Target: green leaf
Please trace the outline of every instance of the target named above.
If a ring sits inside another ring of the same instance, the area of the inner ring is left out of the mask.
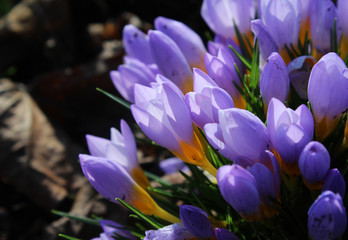
[[[259,74],[259,52],[258,41],[256,38],[253,50],[252,60],[251,67],[250,87],[254,89],[258,88]]]
[[[251,68],[251,64],[249,60],[243,56],[231,45],[229,45],[229,47],[237,56],[240,60],[245,66],[249,71]]]
[[[147,216],[137,209],[127,203],[121,199],[117,198],[115,199],[122,204],[125,207],[131,211],[137,216],[144,221],[149,224],[153,227],[157,229],[164,227],[165,226],[157,222],[151,218]]]
[[[79,240],[81,239],[73,237],[63,234],[58,234],[58,236],[69,240]]]
[[[118,103],[129,110],[130,110],[130,106],[131,104],[124,100],[114,95],[103,90],[99,88],[97,88],[97,92],[98,91],[102,93]]]
[[[72,215],[68,213],[56,210],[52,209],[54,210],[51,210],[52,213],[59,216],[66,217],[72,219],[89,224],[94,225],[100,226],[98,225],[100,225],[98,220],[93,219],[89,218],[82,217],[74,215]]]

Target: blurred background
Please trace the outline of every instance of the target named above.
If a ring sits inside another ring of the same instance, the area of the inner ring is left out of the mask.
[[[100,88],[113,94],[118,95],[109,77],[109,71],[115,69],[122,63],[124,52],[121,40],[123,26],[132,23],[145,32],[153,27],[153,21],[158,15],[182,21],[200,34],[205,42],[205,32],[208,28],[200,17],[201,0],[43,0],[0,0],[0,167],[0,240],[9,239],[58,239],[57,234],[62,233],[84,239],[96,237],[101,229],[96,227],[55,215],[51,213],[52,208],[58,210],[81,216],[98,216],[115,220],[124,221],[124,210],[116,205],[109,203],[97,194],[82,175],[77,157],[78,153],[86,153],[85,133],[109,138],[110,127],[119,128],[120,118],[126,119],[132,127],[132,117],[128,111],[96,90]],[[141,157],[144,167],[151,168],[151,163],[157,153],[148,146],[140,146],[142,150]]]

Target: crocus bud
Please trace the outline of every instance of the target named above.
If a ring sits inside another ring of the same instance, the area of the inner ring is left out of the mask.
[[[316,137],[320,142],[324,139],[336,128],[342,112],[348,107],[348,73],[346,65],[340,57],[335,53],[328,53],[319,60],[314,66],[310,75],[308,86],[308,98],[311,104],[312,111],[314,116]]]
[[[191,67],[192,68],[196,68],[205,69],[204,64],[204,55],[206,51],[204,44],[199,35],[191,29],[186,25],[181,22],[171,19],[163,17],[157,17],[154,22],[155,24],[155,28],[160,31],[164,33],[172,39],[179,47],[186,58]]]
[[[180,208],[180,217],[184,226],[185,226],[188,231],[189,231],[195,236],[200,239],[202,238],[205,239],[214,236],[214,231],[212,226],[208,218],[208,216],[206,212],[199,208],[194,206],[188,205],[181,205]]]
[[[187,93],[185,97],[185,101],[191,113],[192,120],[198,127],[202,129],[207,123],[211,123],[218,122],[218,110],[230,108],[234,107],[233,101],[229,94],[223,89],[217,86],[215,82],[207,75],[202,71],[198,69],[194,69],[194,92]]]
[[[259,210],[260,202],[260,197],[258,192],[257,185],[256,181],[252,174],[239,165],[234,164],[233,166],[228,165],[220,167],[217,174],[217,179],[219,188],[222,195],[225,200],[247,221],[252,221],[259,220],[261,217],[260,208]]]
[[[164,81],[151,88],[136,84],[135,87],[135,103],[130,107],[135,120],[144,133],[153,141],[169,150],[174,154],[185,162],[197,165],[205,169],[212,174],[216,176],[216,170],[205,156],[204,151],[207,144],[199,132],[193,127],[192,122],[191,115],[181,95],[168,82]]]
[[[245,108],[246,104],[244,99],[239,91],[235,86],[235,84],[241,87],[241,83],[238,75],[235,68],[235,62],[232,56],[226,48],[219,48],[217,57],[207,53],[206,53],[204,61],[205,61],[205,65],[209,76],[215,81],[217,85],[228,92],[232,98],[236,107],[241,108]]]
[[[235,38],[234,21],[241,33],[248,33],[250,30],[250,19],[253,19],[255,14],[255,1],[251,0],[229,0],[225,1],[219,0],[204,0],[201,9],[201,15],[209,27],[216,33],[228,38],[228,37]]]
[[[102,234],[101,237],[102,238],[97,238],[101,240],[106,239],[112,239],[112,235],[113,236],[116,234],[123,237],[128,239],[133,240],[138,239],[128,230],[124,228],[126,227],[122,225],[110,220],[100,220],[99,223],[101,226],[103,230],[103,234],[108,237],[107,238],[103,238]]]
[[[327,174],[325,178],[324,183],[322,187],[322,191],[330,190],[332,192],[340,194],[342,198],[344,198],[346,190],[346,186],[345,181],[342,175],[339,171],[339,170],[335,168],[336,169],[330,169]]]
[[[267,115],[267,127],[270,138],[271,139],[272,147],[277,154],[283,170],[288,174],[293,175],[297,175],[300,173],[298,167],[298,160],[301,152],[305,145],[313,139],[314,123],[310,110],[304,105],[300,105],[295,111],[285,106],[282,102],[277,99],[273,98],[270,102]]]
[[[231,232],[224,228],[215,228],[215,234],[216,240],[238,240],[240,239]]]
[[[342,26],[342,37],[340,46],[340,50],[342,54],[341,56],[347,56],[348,52],[348,15],[346,14],[348,10],[348,1],[344,0],[338,0],[337,3],[338,19],[340,19],[340,22]]]
[[[114,85],[122,97],[128,101],[134,104],[134,87],[135,83],[141,84],[149,87],[150,82],[155,81],[155,75],[152,71],[149,66],[138,60],[134,59],[126,58],[128,63],[120,65],[117,71],[110,71],[110,77]]]
[[[219,110],[219,127],[214,129],[209,123],[204,129],[208,139],[216,139],[216,133],[214,130],[219,130],[222,136],[220,139],[228,149],[230,160],[235,161],[233,162],[245,166],[251,166],[253,162],[258,162],[262,153],[269,148],[269,140],[266,128],[262,121],[249,111],[236,108],[229,108],[231,109]]]
[[[151,240],[170,239],[185,239],[190,240],[195,238],[195,236],[190,233],[181,223],[176,223],[164,227],[157,230],[149,230],[145,232],[146,237],[142,240]]]
[[[323,181],[329,170],[330,166],[330,156],[327,150],[320,142],[312,141],[307,144],[302,151],[299,160],[299,167],[303,178],[307,187],[313,190],[320,189]]]
[[[347,222],[347,218],[346,213],[341,196],[330,191],[326,191],[320,194],[320,195],[312,205],[308,212],[308,228],[309,234],[313,240],[336,239],[340,237],[345,231]]]
[[[146,64],[150,64],[154,63],[154,61],[151,54],[149,43],[149,39],[147,35],[133,25],[128,24],[130,25],[126,25],[123,29],[123,42],[127,55],[131,57],[135,58],[145,63]]]
[[[160,70],[163,74],[165,76],[171,80],[185,93],[192,91],[192,72],[190,67],[184,55],[176,43],[172,39],[162,32],[157,30],[149,30],[149,40],[151,52],[155,62]]]
[[[281,56],[276,52],[275,52],[270,55],[262,72],[260,80],[260,89],[262,97],[264,103],[265,111],[267,111],[268,105],[272,98],[276,98],[283,102],[287,99],[289,91],[290,85],[290,81],[288,73],[287,68]]]
[[[319,54],[316,58],[319,58],[321,54],[325,54],[330,51],[331,41],[331,36],[334,29],[334,25],[335,17],[337,20],[337,28],[336,26],[337,34],[337,40],[339,40],[341,36],[342,32],[342,28],[340,25],[340,19],[338,19],[338,15],[337,10],[335,5],[332,1],[328,0],[318,0],[312,5],[311,10],[310,16],[311,14],[311,37],[314,47],[318,50]]]
[[[108,159],[81,154],[79,156],[81,166],[84,174],[94,188],[104,197],[111,202],[118,203],[117,198],[121,199],[146,214],[152,215],[152,214],[171,222],[179,222],[180,220],[159,207],[147,192],[135,182],[121,164]]]
[[[291,61],[287,67],[290,79],[290,82],[299,96],[303,99],[308,99],[307,91],[308,87],[308,84],[310,73],[316,61],[312,56],[300,56]]]

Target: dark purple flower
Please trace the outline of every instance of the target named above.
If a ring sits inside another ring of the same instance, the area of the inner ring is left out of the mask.
[[[187,230],[191,232],[192,234],[198,238],[202,238],[205,239],[214,236],[214,231],[212,226],[208,218],[208,216],[206,212],[199,208],[194,206],[188,205],[181,205],[180,208],[180,217],[184,226],[185,226]]]
[[[347,222],[347,218],[346,213],[341,196],[330,191],[326,191],[320,194],[320,195],[312,205],[308,212],[308,230],[310,235],[313,240],[319,240],[336,239],[340,237],[345,231]]]
[[[231,232],[226,229],[222,228],[215,228],[215,234],[216,240],[239,240],[239,238]]]
[[[342,198],[344,198],[346,190],[346,186],[345,181],[342,175],[339,171],[339,170],[335,168],[336,169],[330,169],[327,174],[325,178],[324,183],[322,187],[322,191],[330,190],[332,192],[340,194]]]
[[[160,229],[156,230],[149,230],[145,232],[146,236],[145,236],[144,240],[191,240],[195,239],[195,236],[190,233],[181,223],[176,223],[164,227]]]

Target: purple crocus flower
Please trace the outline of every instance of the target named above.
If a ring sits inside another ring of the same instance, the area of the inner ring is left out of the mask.
[[[239,240],[239,238],[231,232],[226,229],[222,228],[215,228],[215,234],[216,240]]]
[[[184,171],[189,171],[189,169],[185,163],[180,159],[175,157],[171,157],[173,158],[170,158],[160,161],[159,164],[160,169],[166,174],[171,174],[179,171],[180,170],[186,172]]]
[[[120,236],[124,237],[131,240],[136,240],[137,238],[133,235],[132,235],[130,231],[125,229],[125,227],[113,221],[109,220],[100,220],[99,222],[103,230],[103,233],[101,233],[99,238],[94,238],[91,240],[110,240],[115,239],[112,237],[116,234]]]
[[[79,157],[82,170],[84,174],[94,188],[104,197],[111,202],[118,203],[117,198],[122,199],[145,214],[155,215],[170,222],[179,222],[180,220],[159,207],[151,197],[141,186],[136,183],[122,165],[115,161],[105,158],[91,156],[80,153]]]
[[[346,190],[346,186],[345,181],[342,175],[339,171],[339,170],[335,168],[329,170],[325,178],[324,183],[322,187],[322,191],[330,190],[332,192],[340,194],[342,198],[344,198]]]
[[[196,239],[194,235],[193,235],[180,223],[176,223],[164,227],[160,229],[156,230],[149,230],[145,232],[146,236],[145,236],[144,240],[191,240]]]
[[[225,200],[247,221],[252,221],[261,219],[260,204],[260,196],[258,190],[256,181],[253,175],[248,171],[242,167],[236,164],[232,165],[228,165],[220,167],[217,174],[217,179],[219,188],[222,195]]]
[[[346,213],[341,196],[330,191],[324,191],[316,200],[309,209],[308,214],[308,228],[309,234],[313,240],[336,239],[340,237],[345,231],[347,223],[347,218]]]
[[[135,103],[131,107],[132,114],[138,125],[149,138],[158,144],[166,148],[185,162],[197,165],[201,167],[214,175],[216,174],[216,170],[206,158],[204,153],[206,144],[198,131],[193,127],[192,122],[191,115],[183,99],[177,88],[165,81],[152,88],[136,84],[135,87]]]
[[[150,64],[154,63],[154,61],[151,54],[149,43],[149,39],[147,35],[133,25],[128,24],[130,25],[126,25],[123,29],[123,42],[126,52],[129,57],[135,58],[145,63],[146,64]]]
[[[192,91],[192,83],[193,81],[191,68],[184,55],[176,43],[169,37],[164,33],[160,31],[156,30],[149,30],[149,42],[152,56],[159,69],[163,74],[165,76],[171,80],[180,88],[183,93],[186,93]]]
[[[235,68],[235,62],[232,56],[226,48],[219,48],[217,56],[214,56],[208,53],[206,53],[204,60],[208,75],[216,82],[216,84],[230,94],[236,107],[241,108],[246,108],[246,103],[244,99],[241,94],[235,86],[235,84],[241,87],[241,83],[238,75]]]
[[[298,161],[300,154],[305,145],[311,141],[313,137],[314,127],[314,122],[310,110],[304,105],[300,105],[295,111],[289,108],[286,108],[282,102],[275,98],[273,98],[270,102],[267,115],[267,127],[268,131],[274,151],[279,155],[280,159],[279,159],[285,172],[289,174],[299,174]]]
[[[247,34],[250,32],[250,19],[253,19],[255,14],[255,0],[204,0],[201,9],[201,15],[207,24],[214,32],[223,36],[227,38],[235,38],[234,21],[238,28],[242,33]]]
[[[206,51],[204,44],[199,35],[186,25],[181,22],[171,19],[163,17],[157,17],[155,20],[155,28],[160,31],[164,33],[172,39],[178,46],[186,58],[191,67],[192,68],[196,68],[205,69],[204,64],[204,55]]]
[[[204,239],[209,238],[214,236],[214,232],[213,227],[210,222],[208,218],[208,216],[206,212],[199,208],[191,205],[181,205],[180,208],[180,217],[184,226],[195,236],[200,239],[202,238]]]
[[[285,102],[288,96],[290,85],[290,81],[288,72],[285,64],[281,56],[276,52],[275,52],[270,55],[264,68],[261,75],[260,82],[260,89],[264,105],[265,111],[267,112],[268,105],[272,98],[276,98],[281,101]]]
[[[342,53],[341,57],[342,56],[347,56],[348,52],[348,17],[347,13],[348,9],[348,1],[344,0],[338,0],[337,3],[337,8],[338,18],[340,21],[342,28],[342,37],[340,46],[340,50]]]
[[[229,94],[224,90],[216,85],[216,83],[207,75],[202,71],[198,69],[194,69],[193,73],[194,83],[194,92],[187,93],[185,97],[185,101],[191,113],[192,120],[199,128],[203,129],[204,125],[208,123],[218,123],[218,109],[225,109],[234,107],[233,101]]]
[[[329,170],[330,166],[330,156],[325,146],[320,143],[316,141],[312,141],[307,144],[302,151],[299,160],[299,168],[305,183],[308,188],[312,190],[317,190],[321,188],[323,181],[327,174]]]
[[[337,39],[339,40],[341,36],[342,32],[342,28],[340,24],[340,20],[338,17],[338,13],[335,4],[330,0],[318,0],[312,5],[310,14],[311,16],[311,37],[313,44],[313,46],[317,49],[319,53],[316,57],[319,58],[321,54],[325,54],[330,51],[331,41],[331,33],[334,28],[334,23],[335,17],[337,20]]]
[[[277,44],[280,49],[283,49],[285,45],[289,45],[292,43],[297,43],[299,31],[301,20],[301,4],[300,0],[260,0],[259,3],[261,11],[261,17],[262,21],[267,28],[272,37]]]
[[[309,79],[308,88],[308,98],[311,104],[312,111],[314,116],[316,137],[320,141],[326,138],[336,127],[342,112],[348,107],[348,71],[346,66],[342,59],[335,53],[328,53],[321,58],[314,66]]]
[[[307,96],[308,88],[308,84],[310,73],[312,68],[316,62],[316,60],[311,56],[301,56],[294,59],[294,60],[289,63],[287,67],[290,79],[290,82],[299,96],[303,99],[308,99],[308,94]]]
[[[137,183],[145,189],[149,186],[149,182],[143,171],[139,165],[137,157],[137,152],[135,140],[132,132],[127,123],[123,120],[121,120],[121,132],[114,128],[111,128],[111,140],[106,139],[99,137],[91,135],[86,135],[86,138],[89,151],[92,156],[97,157],[105,158],[111,161],[114,161],[122,165],[125,169]]]
[[[123,98],[132,103],[134,103],[134,87],[135,83],[141,84],[147,86],[152,82],[155,81],[155,74],[153,70],[149,66],[138,60],[134,58],[125,57],[125,64],[120,65],[117,71],[111,71],[110,74],[111,79],[114,85]]]

